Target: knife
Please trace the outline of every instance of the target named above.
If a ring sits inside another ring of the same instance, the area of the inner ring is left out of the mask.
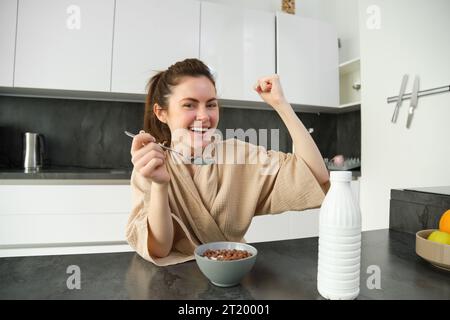
[[[411,95],[411,100],[408,115],[406,127],[409,129],[411,124],[415,108],[417,107],[418,100],[419,82],[419,78],[417,75],[414,80],[413,91]]]
[[[395,123],[397,119],[399,111],[399,109],[402,103],[403,96],[405,92],[406,86],[408,80],[408,76],[406,73],[403,77],[400,90],[398,97],[398,98],[394,111],[391,121],[393,123]]]

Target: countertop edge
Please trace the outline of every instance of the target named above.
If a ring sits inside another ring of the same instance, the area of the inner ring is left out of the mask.
[[[0,179],[0,185],[130,185],[130,179]]]

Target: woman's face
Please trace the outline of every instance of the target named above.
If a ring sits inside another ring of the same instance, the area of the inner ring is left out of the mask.
[[[205,76],[199,77],[184,77],[179,84],[172,89],[172,93],[168,100],[169,104],[167,110],[162,110],[162,119],[166,122],[170,129],[173,143],[176,144],[180,142],[187,146],[189,146],[194,150],[202,149],[211,143],[211,137],[214,133],[219,121],[219,111],[215,88],[211,81]]]

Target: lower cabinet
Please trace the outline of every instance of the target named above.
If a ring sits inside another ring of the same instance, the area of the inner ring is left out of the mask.
[[[131,194],[129,185],[1,185],[0,190],[0,256],[77,253],[124,251],[130,250],[125,238],[125,228],[131,209]]]
[[[299,212],[301,211],[287,211],[279,214],[271,215],[263,215],[254,217],[251,224],[244,237],[247,242],[261,242],[283,240],[301,238],[314,237],[318,235],[318,221],[320,209],[311,209]]]
[[[114,252],[133,251],[126,242],[125,233],[126,224],[131,210],[131,190],[129,185],[0,185],[0,257],[11,256],[39,255],[52,254],[76,254],[100,252]],[[319,214],[320,208],[301,211],[287,211],[282,214],[255,216],[244,238],[248,242],[260,242],[312,237],[318,236]],[[353,180],[351,186],[355,200],[359,205],[359,180]]]
[[[251,224],[244,237],[247,242],[261,242],[282,240],[302,238],[313,237],[317,237],[319,233],[319,218],[320,208],[301,211],[287,211],[283,213],[272,215],[263,215],[254,217]],[[352,192],[356,203],[359,205],[359,179],[351,181]]]

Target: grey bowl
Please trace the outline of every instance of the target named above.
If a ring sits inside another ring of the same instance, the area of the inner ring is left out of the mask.
[[[257,253],[257,249],[250,245],[236,242],[213,242],[198,246],[195,250],[194,253],[196,261],[201,271],[214,285],[222,287],[229,287],[239,284],[242,279],[252,268],[256,260]],[[225,249],[229,250],[233,249],[240,250],[245,250],[251,253],[252,256],[243,259],[227,261],[213,260],[206,257],[202,257],[203,253],[208,249],[213,250]]]

